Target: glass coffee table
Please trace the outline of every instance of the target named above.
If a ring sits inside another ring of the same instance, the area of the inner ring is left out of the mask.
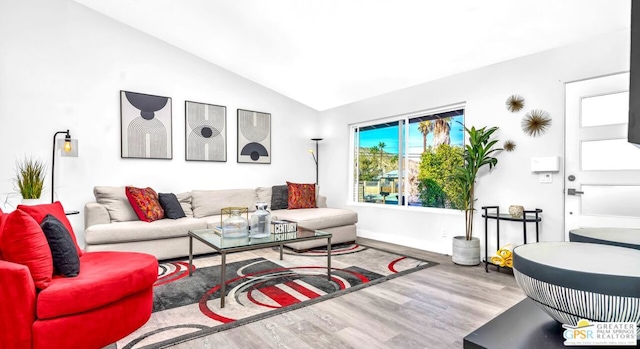
[[[220,290],[221,297],[220,306],[224,309],[226,294],[226,255],[229,253],[246,251],[259,249],[276,246],[279,246],[280,260],[283,260],[283,250],[284,244],[321,239],[327,239],[327,276],[329,281],[331,281],[331,242],[332,234],[317,230],[307,230],[299,227],[298,231],[294,232],[277,234],[271,234],[267,237],[263,238],[253,238],[249,237],[237,238],[222,237],[219,230],[209,229],[203,229],[193,230],[188,232],[189,240],[189,277],[192,272],[193,248],[193,239],[196,239],[220,253],[221,257],[221,286]]]

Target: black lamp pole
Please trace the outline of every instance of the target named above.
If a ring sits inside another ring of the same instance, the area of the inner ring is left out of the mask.
[[[51,180],[51,201],[53,204],[54,200],[54,186],[55,166],[55,159],[56,149],[55,145],[56,141],[56,136],[59,134],[66,134],[65,138],[65,142],[70,142],[71,138],[70,137],[69,130],[65,130],[67,131],[59,131],[54,134],[53,139],[53,147],[52,164],[51,171],[52,169]]]
[[[318,162],[319,164],[318,143],[319,141],[324,140],[321,138],[313,138],[310,140],[315,141],[316,145],[316,149],[314,159],[316,166],[316,185],[319,185],[319,175],[318,168],[319,170]]]

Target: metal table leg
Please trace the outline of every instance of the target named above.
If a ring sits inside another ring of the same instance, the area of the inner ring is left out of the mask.
[[[484,261],[485,267],[485,272],[488,273],[488,265],[489,261],[488,256],[488,208],[484,206],[484,214],[485,224],[484,228],[485,236],[485,240],[484,244],[485,250],[485,257]]]
[[[226,253],[222,252],[221,253],[221,286],[220,290],[221,294],[220,296],[221,300],[221,308],[224,308],[225,304],[226,292]]]
[[[328,280],[331,281],[331,237],[328,237],[327,240],[327,270]]]
[[[192,268],[193,250],[193,238],[190,234],[189,237],[189,263],[188,270],[189,274],[187,275],[191,276],[192,274]]]

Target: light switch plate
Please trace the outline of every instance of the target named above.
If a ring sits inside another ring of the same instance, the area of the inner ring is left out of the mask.
[[[539,182],[542,183],[552,183],[553,179],[553,177],[552,173],[541,173],[539,178]]]

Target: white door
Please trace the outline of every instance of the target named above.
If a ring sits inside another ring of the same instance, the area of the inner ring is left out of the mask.
[[[629,103],[629,73],[622,73],[565,84],[566,121],[565,134],[565,238],[568,242],[568,231],[579,227],[631,227],[640,228],[640,148],[627,142],[628,107]]]

